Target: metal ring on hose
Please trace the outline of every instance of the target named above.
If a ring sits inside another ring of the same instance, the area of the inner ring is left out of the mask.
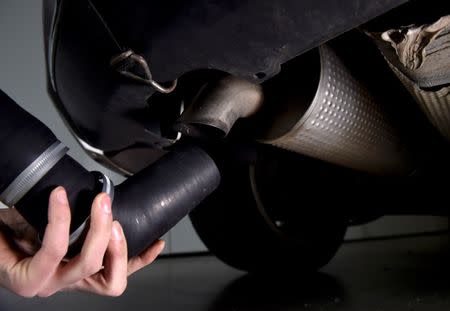
[[[13,206],[23,198],[29,190],[39,182],[63,157],[69,149],[59,141],[57,141],[48,148],[26,168],[20,173],[0,195],[0,201],[5,205],[9,207]]]
[[[101,183],[102,184],[102,188],[101,192],[107,193],[110,198],[111,202],[113,201],[114,197],[114,185],[112,181],[104,174],[100,172],[96,171],[93,171],[92,174],[96,177],[97,181]],[[76,242],[85,230],[87,226],[88,221],[90,220],[90,216],[88,216],[84,222],[72,233],[71,234],[69,238],[69,245],[71,245]]]

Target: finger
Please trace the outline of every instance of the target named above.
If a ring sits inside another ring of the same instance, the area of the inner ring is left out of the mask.
[[[36,295],[40,288],[46,284],[48,280],[52,278],[61,261],[67,253],[69,238],[71,214],[66,192],[61,186],[52,191],[49,199],[48,222],[43,239],[41,247],[31,259],[26,259],[15,266],[14,273],[17,273],[13,277],[16,282],[13,286],[18,286],[18,293],[24,296],[32,296]]]
[[[125,291],[127,284],[127,275],[128,254],[126,240],[121,226],[118,221],[114,221],[112,231],[111,239],[109,243],[106,256],[104,272],[103,271],[104,283],[105,281],[101,294],[109,296],[120,296]]]
[[[161,240],[160,240],[155,243],[149,248],[139,255],[129,260],[128,267],[128,275],[132,274],[153,262],[162,251],[163,250],[165,246],[165,242]]]
[[[124,234],[120,225],[116,220],[113,223],[111,238],[108,245],[104,265],[104,269],[102,273],[98,273],[93,276],[82,281],[75,286],[79,290],[87,291],[106,296],[112,296],[116,297],[121,295],[125,291],[127,284],[127,265],[128,261],[127,246]]]
[[[80,253],[66,264],[58,273],[57,281],[53,286],[59,289],[73,284],[98,272],[102,268],[103,260],[111,235],[112,223],[111,202],[107,194],[103,193],[96,197],[92,205],[90,221],[90,227]]]

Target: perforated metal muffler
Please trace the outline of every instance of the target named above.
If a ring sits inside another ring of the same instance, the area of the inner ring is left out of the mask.
[[[298,74],[314,77],[315,72],[321,71],[315,83],[298,81],[296,92],[306,94],[294,100],[285,98],[289,103],[277,103],[285,107],[274,120],[272,127],[266,133],[262,142],[287,149],[332,163],[358,170],[381,175],[389,175],[408,174],[413,170],[409,157],[387,115],[369,92],[360,82],[356,80],[331,48],[325,45],[319,48],[319,59],[305,71]]]

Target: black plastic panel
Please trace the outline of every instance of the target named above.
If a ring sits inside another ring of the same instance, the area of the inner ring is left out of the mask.
[[[51,55],[49,65],[50,75],[54,77],[56,94],[55,99],[59,108],[77,135],[93,146],[108,151],[122,150],[134,145],[162,146],[171,142],[159,137],[158,115],[146,103],[146,99],[154,93],[150,87],[139,85],[122,77],[111,69],[110,62],[112,57],[129,48],[142,55],[148,60],[155,80],[163,82],[175,79],[186,73],[199,69],[216,69],[255,81],[261,82],[275,75],[280,69],[280,65],[290,59],[390,10],[407,0],[348,1],[334,0],[293,0],[275,1],[271,0],[223,1],[214,0],[138,1],[79,0],[75,1],[61,0],[53,25],[46,22],[47,36],[53,36],[46,47]],[[46,0],[46,6],[50,11],[55,0]]]

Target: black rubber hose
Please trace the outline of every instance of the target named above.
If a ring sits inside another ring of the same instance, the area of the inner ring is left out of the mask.
[[[3,203],[7,205],[13,205],[26,220],[42,235],[47,224],[47,217],[48,201],[50,193],[54,188],[60,185],[66,189],[72,213],[71,233],[81,226],[89,213],[92,200],[101,188],[94,175],[87,171],[73,159],[69,156],[65,155],[66,149],[61,149],[60,158],[56,158],[48,167],[44,175],[33,182],[29,183],[30,189],[24,188],[23,193],[14,200]],[[12,186],[18,188],[31,178],[24,177],[20,183],[14,183],[22,172],[26,171],[30,172],[28,177],[33,175],[33,163],[38,166],[43,163],[35,163],[37,159],[54,145],[62,145],[51,131],[43,123],[20,107],[0,89],[0,143],[2,151],[0,158],[0,197],[2,201],[8,198],[4,193]]]
[[[0,89],[0,142],[1,146],[0,165],[0,193],[2,193],[5,189],[17,176],[21,172],[40,155],[54,143],[58,141],[54,134],[41,122],[19,106],[3,92]]]
[[[216,189],[220,182],[220,175],[214,162],[202,149],[195,147],[182,147],[169,153],[152,165],[131,177],[116,188],[113,206],[113,215],[122,225],[128,244],[129,255],[136,255],[164,234],[185,216],[204,199]]]
[[[71,210],[71,225],[70,232],[73,233],[84,223],[90,213],[92,202],[96,195],[101,192],[101,187],[94,175],[85,169],[73,159],[66,155],[14,206],[19,212],[39,233],[42,237],[47,224],[47,218],[48,203],[50,194],[56,187],[61,186],[65,188],[68,198]]]
[[[129,257],[135,256],[164,234],[218,187],[220,180],[220,175],[217,167],[209,155],[199,147],[182,145],[175,147],[167,154],[155,163],[130,178],[114,189],[113,218],[121,223],[127,240]],[[71,237],[77,237],[70,250],[69,257],[79,250],[88,227],[88,220],[92,200],[103,188],[97,173],[88,172],[71,157],[64,155],[23,195],[17,201],[11,200],[21,215],[42,235],[47,224],[48,197],[51,191],[59,185],[64,186],[67,191],[72,214]],[[0,176],[0,200],[5,200],[5,193],[16,184],[21,185],[20,178],[24,171],[33,172],[30,168],[48,148],[60,143],[45,125],[22,109],[0,90],[0,144],[4,147],[0,156],[0,166],[3,170]]]

